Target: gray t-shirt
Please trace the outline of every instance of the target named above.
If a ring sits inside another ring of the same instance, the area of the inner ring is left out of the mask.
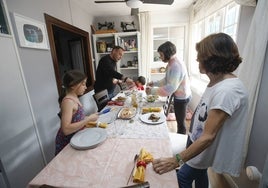
[[[210,167],[217,173],[227,173],[233,176],[239,176],[241,169],[242,169],[246,154],[247,136],[249,129],[247,121],[248,107],[248,95],[241,81],[237,78],[230,78],[222,81],[211,87],[207,87],[196,109],[195,115],[192,120],[193,125],[190,137],[193,142],[200,137],[203,131],[209,110],[214,109],[219,109],[225,112],[230,116],[219,131],[215,139],[211,145],[198,155],[187,162],[188,165],[194,168],[203,169]]]

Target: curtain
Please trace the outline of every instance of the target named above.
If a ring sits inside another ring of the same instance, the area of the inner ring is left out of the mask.
[[[140,63],[142,64],[138,67],[141,69],[141,75],[147,78],[147,82],[149,77],[150,79],[150,71],[149,73],[151,63],[153,58],[153,53],[152,36],[151,17],[150,13],[148,12],[141,12],[139,15],[139,19],[141,36],[140,45],[141,59]]]
[[[248,116],[248,121],[249,127],[247,138],[249,142],[250,134],[253,122],[254,114],[258,97],[260,84],[262,76],[262,71],[264,64],[267,46],[268,36],[268,26],[267,22],[268,14],[268,0],[259,0],[254,14],[248,34],[243,53],[242,52],[243,62],[239,68],[237,76],[242,80],[246,87],[249,93],[249,106],[250,112]],[[248,146],[248,142],[245,149],[246,153]]]

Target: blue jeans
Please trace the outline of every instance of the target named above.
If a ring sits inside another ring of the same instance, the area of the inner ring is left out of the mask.
[[[180,188],[192,188],[192,184],[194,180],[195,182],[195,188],[208,188],[208,182],[207,169],[196,169],[191,167],[185,163],[177,172],[177,176]]]

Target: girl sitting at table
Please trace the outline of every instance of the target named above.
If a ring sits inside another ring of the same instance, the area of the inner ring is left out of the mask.
[[[56,148],[55,155],[57,155],[70,141],[73,135],[77,132],[82,129],[91,121],[97,121],[99,115],[96,113],[86,116],[82,105],[79,100],[79,96],[83,95],[87,88],[86,84],[87,78],[85,74],[77,70],[71,70],[64,74],[63,81],[62,91],[58,100],[60,107],[61,111],[60,111],[59,115],[61,119],[61,126],[58,131],[56,137]]]

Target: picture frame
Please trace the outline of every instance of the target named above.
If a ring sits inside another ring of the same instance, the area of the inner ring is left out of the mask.
[[[47,32],[45,24],[39,21],[26,17],[16,13],[14,13],[14,19],[18,37],[19,43],[21,47],[31,48],[42,49],[49,49],[48,39]]]

